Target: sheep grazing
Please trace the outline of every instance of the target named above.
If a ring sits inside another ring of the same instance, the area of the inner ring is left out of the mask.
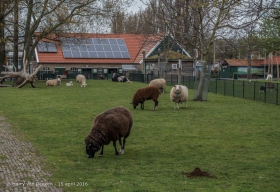
[[[271,74],[268,74],[266,80],[270,80],[271,81],[273,77],[272,76]]]
[[[161,78],[157,78],[159,79],[155,79],[151,81],[150,80],[149,86],[155,86],[159,89],[161,93],[164,93],[166,89],[166,83],[165,79]]]
[[[68,83],[66,83],[66,86],[73,86],[73,82],[71,81]]]
[[[278,91],[278,88],[276,88],[275,84],[271,82],[267,82],[266,85],[268,89],[272,92],[274,88],[275,91]]]
[[[79,73],[76,77],[76,82],[81,84],[81,87],[85,87],[87,84],[86,83],[86,79],[84,75],[80,74]]]
[[[174,85],[171,90],[170,93],[170,98],[172,102],[173,100],[174,104],[174,109],[179,109],[179,103],[181,103],[185,102],[187,108],[188,92],[188,88],[186,86],[180,85]]]
[[[59,78],[55,79],[49,80],[46,82],[46,86],[59,86],[61,83],[61,79]]]
[[[150,100],[152,99],[155,103],[154,110],[157,110],[158,106],[158,100],[157,100],[160,94],[159,89],[155,86],[145,86],[147,87],[140,88],[136,91],[132,100],[132,103],[134,107],[135,110],[139,103],[141,103],[141,108],[143,111],[144,107],[144,104],[145,100]]]
[[[119,153],[116,148],[116,141],[119,140],[120,147],[120,153],[124,155],[124,150],[126,138],[130,135],[130,133],[133,123],[133,118],[131,112],[127,108],[123,107],[115,107],[104,112],[96,116],[93,123],[91,130],[89,134],[85,139],[86,151],[88,158],[94,158],[94,154],[101,149],[99,156],[103,156],[104,145],[108,145],[112,140],[115,150],[115,155],[118,157]],[[123,142],[120,141],[123,136]]]

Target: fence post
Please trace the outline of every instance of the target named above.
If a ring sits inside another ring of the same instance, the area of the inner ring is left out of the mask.
[[[256,81],[254,81],[254,100],[256,100],[256,95],[255,91],[256,87]]]
[[[244,84],[245,81],[243,79],[243,99],[245,95],[244,90],[245,92],[245,82]]]
[[[264,102],[266,102],[266,91],[267,93],[266,89],[266,85],[267,86],[265,81],[265,89],[264,94],[265,92]]]
[[[233,88],[232,92],[233,94],[231,95],[235,96],[234,87],[235,89],[235,80],[233,80]]]
[[[216,95],[218,92],[218,79],[216,79]]]
[[[277,83],[277,87],[276,98],[276,105],[278,105],[278,96],[279,92],[278,94],[279,90],[279,85],[278,87],[279,83]]]
[[[224,81],[224,95],[226,95],[226,78]]]

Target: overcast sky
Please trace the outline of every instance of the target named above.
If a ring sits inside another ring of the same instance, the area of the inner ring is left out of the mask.
[[[136,12],[140,10],[140,8],[144,9],[145,5],[139,0],[134,0],[134,3],[133,1],[132,6],[127,9],[128,12],[132,12],[131,11],[135,13]]]

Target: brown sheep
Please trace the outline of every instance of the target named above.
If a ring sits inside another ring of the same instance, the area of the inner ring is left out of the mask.
[[[103,156],[104,145],[108,145],[112,140],[115,150],[116,156],[120,155],[119,154],[116,148],[116,141],[119,140],[121,148],[119,153],[124,154],[125,139],[130,135],[130,133],[133,123],[132,113],[127,108],[123,107],[115,107],[104,112],[96,116],[93,123],[91,130],[89,134],[85,139],[86,151],[88,158],[93,158],[95,153],[101,149],[99,156]],[[123,143],[121,141],[122,136],[123,138],[124,136]]]
[[[276,88],[275,84],[271,82],[267,82],[266,84],[268,89],[271,91],[273,91],[274,88],[276,92],[277,90],[278,92],[278,88]]]
[[[145,100],[153,100],[155,103],[154,110],[157,110],[158,104],[158,100],[157,100],[160,94],[161,94],[159,90],[156,86],[145,86],[147,87],[140,88],[136,91],[132,100],[132,103],[134,107],[135,110],[139,103],[141,103],[141,108],[143,111],[144,107],[144,104]]]

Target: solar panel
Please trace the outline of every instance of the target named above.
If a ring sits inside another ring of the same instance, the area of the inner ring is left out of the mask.
[[[80,52],[81,54],[81,58],[89,58],[89,53],[87,52]]]
[[[117,40],[115,39],[109,39],[110,44],[112,45],[113,44],[117,44]]]
[[[130,58],[130,54],[129,53],[125,42],[124,39],[118,38],[95,38],[81,39],[69,38],[66,38],[62,39],[62,49],[64,57],[65,58]]]
[[[89,52],[89,58],[98,58],[97,52]]]
[[[109,58],[115,58],[113,52],[104,52],[106,53],[106,57]]]
[[[38,50],[40,52],[57,52],[57,49],[55,43],[51,42],[38,42],[38,46],[37,44]]]

